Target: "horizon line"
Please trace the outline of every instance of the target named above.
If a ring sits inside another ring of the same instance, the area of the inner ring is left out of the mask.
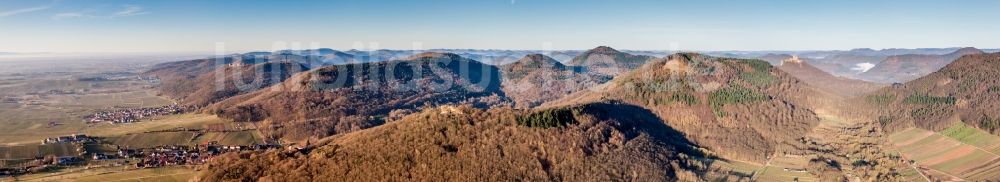
[[[881,51],[897,49],[909,50],[922,49],[976,48],[982,50],[1000,50],[1000,48],[983,48],[971,46],[926,47],[921,47],[905,48],[901,47],[883,48],[860,47],[847,49],[801,49],[797,50],[791,49],[787,50],[775,49],[745,50],[737,50],[733,49],[727,50],[692,50],[680,49],[676,50],[662,49],[622,49],[606,46],[617,50],[626,51],[654,51],[677,52],[801,52],[824,51],[848,51],[860,49],[871,49],[875,51]],[[295,49],[255,50],[243,50],[225,51],[225,54],[232,54],[258,52],[297,51],[323,49],[329,49],[339,51],[349,51],[353,50],[360,51],[374,51],[381,50],[404,51],[423,51],[446,50],[467,50],[490,51],[584,51],[593,49],[594,48],[582,49],[511,49],[489,48],[440,48],[418,49],[393,49],[389,48],[371,49],[359,49],[355,48],[347,49],[340,49],[324,47],[318,48]],[[58,51],[27,51],[23,52],[13,51],[0,51],[0,55],[28,55],[51,54],[181,54],[185,53],[192,54],[213,54],[217,52],[213,51],[192,51],[189,50],[185,51],[68,51],[64,52]]]

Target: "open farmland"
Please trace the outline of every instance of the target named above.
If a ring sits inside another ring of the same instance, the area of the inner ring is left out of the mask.
[[[43,157],[47,155],[53,155],[61,157],[64,156],[74,156],[79,155],[75,145],[70,143],[58,143],[52,144],[39,145],[35,144],[11,146],[0,146],[0,159],[10,160],[13,159],[29,159],[37,157]]]
[[[238,123],[229,123],[214,116],[198,114],[180,114],[182,115],[163,116],[150,121],[125,124],[98,124],[80,132],[86,134],[103,138],[104,145],[94,144],[87,145],[88,151],[114,152],[115,145],[133,148],[148,148],[166,145],[185,145],[189,146],[212,142],[217,142],[222,145],[248,145],[265,143],[262,136],[257,130],[225,131],[205,131],[206,125],[222,125],[228,128],[249,128]],[[0,145],[0,159],[4,166],[21,163],[26,159],[31,159],[50,155],[61,156],[79,156],[75,144],[63,143],[40,145],[35,141],[30,141],[22,144],[12,145]],[[177,128],[195,129],[191,131],[169,131]]]
[[[0,104],[0,128],[0,144],[16,144],[35,143],[45,138],[75,134],[81,133],[95,125],[83,123],[82,117],[103,110],[110,110],[116,108],[131,108],[170,105],[172,101],[156,95],[153,91],[141,88],[146,83],[137,81],[120,81],[125,89],[112,89],[97,85],[109,83],[105,82],[85,84],[80,81],[62,81],[57,83],[68,82],[64,84],[46,85],[39,85],[28,83],[36,80],[20,80],[23,84],[0,88],[0,96],[7,95],[8,100]],[[101,125],[106,123],[96,124]]]
[[[197,136],[197,132],[191,132],[183,131],[181,132],[161,132],[139,133],[107,138],[106,141],[110,143],[130,148],[150,148],[158,146],[175,145],[189,145],[193,139]]]
[[[976,181],[977,180],[1000,179],[1000,156],[994,153],[974,145],[964,143],[954,138],[930,131],[921,129],[913,128],[893,134],[889,137],[891,141],[900,152],[904,158],[915,161],[914,165],[923,170],[928,177],[935,179],[950,179],[957,178]],[[954,137],[958,133],[964,136],[967,131],[963,132],[954,132],[954,130],[947,133]]]
[[[260,134],[256,131],[248,130],[249,131],[226,132],[207,132],[200,135],[195,139],[196,144],[208,143],[209,142],[217,142],[221,145],[242,145],[259,144],[263,144],[264,142]]]
[[[729,174],[736,176],[752,176],[753,180],[758,181],[816,181],[820,181],[816,177],[809,173],[804,171],[795,170],[804,168],[808,160],[803,161],[804,157],[786,156],[779,159],[774,159],[770,165],[763,165],[740,161],[730,160],[716,160],[712,161],[711,169],[716,169],[720,171],[729,171]],[[726,180],[728,181],[737,180],[732,177]]]
[[[119,124],[112,124],[102,123],[92,127],[87,128],[83,133],[94,136],[102,136],[107,137],[116,136],[134,133],[139,133],[151,131],[156,131],[169,130],[178,128],[193,129],[204,129],[206,125],[224,123],[227,125],[237,125],[233,123],[229,123],[213,115],[199,114],[180,114],[178,115],[162,116],[151,119],[151,120],[133,123]]]
[[[260,144],[264,143],[260,134],[255,131],[219,132],[183,131],[169,131],[167,132],[158,132],[136,133],[113,137],[109,137],[105,140],[111,144],[125,146],[132,148],[150,148],[159,146],[178,145],[190,146],[212,142],[217,142],[221,145],[245,145]]]
[[[959,122],[952,126],[939,132],[939,133],[943,135],[957,140],[963,143],[975,146],[995,154],[1000,154],[1000,138],[995,135],[990,134],[977,128],[971,127],[961,122]]]
[[[785,168],[773,166],[768,166],[757,176],[755,176],[754,180],[759,181],[798,181],[802,182],[815,181],[820,181],[807,172],[801,171],[795,171],[785,170]]]
[[[86,169],[80,168],[72,168],[52,173],[34,174],[16,177],[20,181],[64,181],[97,182],[120,181],[124,182],[141,181],[174,182],[185,182],[192,178],[198,172],[187,167],[179,166],[175,167],[150,168],[146,169],[132,169],[124,170],[120,167],[106,167]],[[11,181],[15,179],[7,177],[8,178],[0,178],[0,181]]]
[[[747,180],[756,173],[761,172],[759,171],[763,168],[759,165],[745,162],[728,160],[713,160],[711,164],[710,168],[720,171],[727,171],[730,176],[726,177],[728,181],[734,181],[737,176],[742,177],[741,180]]]

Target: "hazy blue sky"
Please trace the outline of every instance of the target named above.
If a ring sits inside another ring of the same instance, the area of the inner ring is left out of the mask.
[[[366,48],[376,43],[378,48],[410,49],[416,41],[424,48],[567,49],[586,49],[601,45],[624,49],[664,50],[674,47],[685,50],[814,50],[818,49],[942,47],[973,46],[983,48],[1000,48],[1000,0],[961,1],[925,0],[901,0],[879,1],[860,0],[814,1],[681,1],[495,0],[426,0],[390,1],[368,0],[344,1],[229,1],[185,0],[155,1],[99,0],[49,1],[39,0],[0,0],[0,52],[170,52],[187,51],[210,52],[215,50],[216,42],[224,42],[227,51],[270,50],[280,42],[299,43],[303,49],[314,44],[337,49]]]

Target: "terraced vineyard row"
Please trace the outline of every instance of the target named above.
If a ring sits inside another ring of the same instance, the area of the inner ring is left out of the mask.
[[[993,152],[997,148],[982,148],[982,146],[990,147],[989,143],[979,141],[997,140],[996,136],[985,136],[962,126],[955,126],[939,133],[915,128],[895,133],[889,137],[891,141],[904,157],[910,160],[919,168],[928,172],[929,176],[936,179],[949,180],[961,179],[977,181],[995,179],[1000,179],[1000,156]],[[982,140],[968,140],[969,137],[982,137]],[[932,175],[935,173],[944,173],[941,175]]]

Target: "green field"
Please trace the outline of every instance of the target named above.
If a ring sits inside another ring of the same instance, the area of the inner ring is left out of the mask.
[[[819,181],[819,179],[806,172],[785,171],[784,168],[773,166],[768,166],[758,175],[753,178],[757,181],[799,181],[803,182],[812,181]]]
[[[710,167],[714,169],[719,169],[723,171],[730,171],[746,175],[752,175],[755,181],[792,181],[797,179],[799,181],[819,181],[816,177],[807,172],[786,171],[785,167],[773,166],[766,166],[738,161],[713,160]]]
[[[967,125],[961,122],[959,122],[952,126],[939,132],[939,133],[943,135],[957,140],[963,143],[975,146],[994,153],[1000,153],[1000,137],[993,135],[981,130]]]

